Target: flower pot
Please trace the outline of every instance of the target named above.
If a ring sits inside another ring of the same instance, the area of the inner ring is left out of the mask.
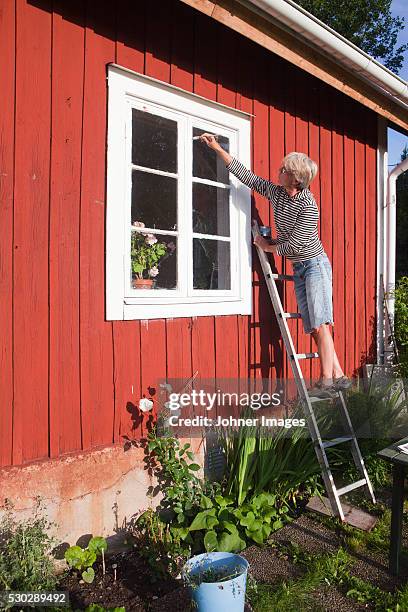
[[[182,573],[184,580],[189,586],[192,599],[198,612],[214,612],[218,610],[228,610],[228,612],[244,612],[247,573],[249,565],[246,559],[239,555],[225,552],[212,552],[198,555],[190,559],[184,566]],[[214,581],[210,582],[212,576],[214,576]],[[233,576],[229,580],[228,576]]]
[[[133,278],[132,280],[132,284],[133,288],[140,289],[152,289],[152,288],[154,281],[153,279],[145,279]]]

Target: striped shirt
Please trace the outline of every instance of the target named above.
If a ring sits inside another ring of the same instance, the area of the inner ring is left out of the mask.
[[[227,169],[233,174],[244,184],[267,198],[272,204],[277,235],[277,254],[286,257],[293,262],[303,261],[319,255],[325,251],[319,239],[317,227],[319,216],[318,208],[312,193],[307,189],[303,189],[293,196],[289,196],[285,188],[260,177],[251,172],[237,159],[233,158]]]

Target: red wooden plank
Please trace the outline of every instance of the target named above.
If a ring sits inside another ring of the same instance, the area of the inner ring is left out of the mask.
[[[145,0],[138,0],[138,3],[133,0],[118,0],[117,5],[117,25],[116,60],[118,64],[125,67],[140,73],[144,73],[145,57],[145,22],[146,4]]]
[[[1,230],[0,237],[0,327],[2,331],[0,337],[0,467],[12,464],[13,418],[13,306],[12,300],[13,294],[13,194],[15,101],[14,95],[15,79],[15,52],[16,48],[15,33],[15,1],[9,1],[3,5],[0,15],[0,54],[3,63],[2,70],[2,94],[0,98],[0,223]]]
[[[14,244],[14,399],[13,464],[48,457],[48,441],[48,354],[49,332],[48,305],[49,191],[50,154],[49,149],[50,138],[51,6],[46,1],[40,8],[21,0],[17,1],[16,55],[16,112],[15,159]]]
[[[269,87],[264,75],[268,72],[268,66],[266,54],[262,48],[256,47],[254,51],[254,61],[258,68],[255,74],[254,83],[254,105],[253,140],[254,144],[253,167],[255,173],[264,178],[269,179],[270,166],[269,159]],[[255,344],[255,355],[256,363],[260,365],[255,370],[256,377],[269,380],[271,367],[270,344],[272,329],[273,311],[267,287],[257,253],[254,262],[261,285],[255,287],[254,312],[259,325],[254,328]],[[269,225],[271,203],[264,197],[256,193],[254,194],[256,210],[254,217],[260,225]],[[265,387],[265,393],[269,388]]]
[[[240,376],[240,359],[241,367],[246,363],[244,371],[244,378],[247,378],[247,353],[243,350],[240,356],[241,345],[239,332],[244,330],[237,320],[243,318],[247,325],[247,318],[236,315],[215,317],[216,379],[225,378],[237,380]],[[235,58],[238,42],[236,34],[223,28],[218,28],[218,64],[217,87],[217,101],[228,106],[234,107],[236,103],[237,75],[237,68],[235,62]],[[231,391],[239,392],[240,386],[234,382]]]
[[[192,317],[192,324],[191,345],[192,361],[192,372],[198,371],[197,380],[206,379],[215,379],[215,336],[214,317]]]
[[[141,321],[113,321],[115,406],[114,433],[114,440],[123,443],[125,435],[132,439],[139,439],[142,435],[142,425],[144,417],[139,408],[139,401],[141,397]],[[116,62],[120,65],[140,73],[144,73],[145,65],[145,36],[146,2],[142,0],[136,3],[131,0],[120,0],[117,6],[117,21]]]
[[[194,56],[194,24],[195,26],[194,13],[190,7],[180,2],[176,2],[174,8],[174,14],[172,26],[171,51],[171,83],[188,91],[193,91],[194,81],[194,68],[193,64]]]
[[[345,289],[344,285],[345,279],[345,238],[344,234],[345,220],[344,197],[344,167],[343,144],[343,119],[344,115],[343,104],[343,96],[336,93],[333,98],[332,110],[334,119],[332,137],[333,163],[332,175],[333,187],[333,256],[332,260],[333,276],[333,301],[334,331],[334,345],[341,367],[344,368],[346,341],[345,308]]]
[[[332,217],[332,204],[333,194],[332,171],[332,144],[331,140],[332,120],[332,116],[331,112],[332,106],[332,93],[329,87],[323,86],[321,90],[320,121],[320,168],[321,190],[321,217],[320,221],[321,233],[321,238],[325,251],[332,263],[333,258],[332,241],[332,232],[333,228]]]
[[[146,41],[145,70],[146,74],[166,82],[170,82],[170,29],[169,25],[172,20],[172,13],[173,3],[161,2],[159,10],[157,4],[153,2],[147,2],[146,30]]]
[[[105,284],[104,279],[105,257],[105,186],[106,170],[105,157],[106,135],[106,64],[115,60],[115,13],[112,3],[99,3],[87,5],[85,40],[85,73],[83,109],[82,184],[80,219],[80,332],[82,429],[84,449],[113,442],[114,414],[113,358],[112,322],[105,322]]]
[[[192,373],[191,342],[191,326],[192,328],[191,318],[187,318],[166,319],[166,343],[167,365],[167,377],[180,379],[181,383],[191,377]]]
[[[139,401],[141,397],[140,330],[140,321],[116,321],[113,327],[114,359],[114,395],[115,407],[114,430],[114,442],[125,443],[124,435],[132,439],[139,439],[141,435],[141,426],[143,418],[139,408]]]
[[[276,87],[276,83],[282,83],[285,67],[283,61],[275,55],[270,55],[268,72],[269,92],[269,152],[270,164],[269,175],[271,180],[277,183],[279,182],[278,171],[285,153],[285,99],[283,87]],[[287,362],[285,356],[285,348],[276,317],[273,312],[272,319],[272,347],[271,356],[273,367],[273,374],[275,378],[283,379],[287,374]],[[274,264],[274,272],[284,274],[284,258],[275,254],[273,258]],[[276,238],[277,232],[271,206],[269,221],[271,228],[272,236]],[[285,299],[285,283],[278,283],[278,290],[283,304]]]
[[[153,413],[145,416],[142,426],[145,433],[157,416],[157,401],[159,389],[159,379],[166,379],[167,367],[166,344],[166,319],[157,319],[149,321],[141,321],[141,359],[142,369],[141,392],[142,396],[152,398],[154,402]],[[171,29],[169,25],[172,21],[174,2],[169,3],[161,3],[159,12],[155,3],[147,3],[146,26],[146,43],[145,66],[146,74],[166,82],[170,82],[171,44]]]
[[[214,43],[217,39],[219,25],[213,20],[201,14],[196,13],[195,18],[195,23],[194,44],[195,48],[194,57],[194,92],[208,99],[216,100],[217,92],[217,49]]]
[[[295,78],[296,72],[295,68],[291,66],[287,66],[285,71],[286,75],[285,90],[285,155],[296,150],[296,83]],[[285,283],[285,289],[284,310],[288,312],[296,312],[298,308],[293,283]],[[297,351],[298,343],[298,322],[295,318],[287,321],[290,332],[291,333],[295,349]],[[293,270],[292,265],[289,260],[284,258],[284,274],[293,274]],[[286,353],[286,365],[287,379],[293,379],[293,375],[288,357]]]
[[[238,37],[236,33],[229,29],[220,28],[218,31],[218,49],[222,51],[218,53],[218,69],[217,92],[217,100],[230,107],[235,107],[236,103],[236,94],[238,78],[238,67],[236,61],[236,56],[238,45]]]
[[[198,372],[197,377],[194,383],[194,388],[198,390],[202,388],[206,391],[211,392],[216,392],[216,387],[215,356],[216,352],[215,347],[215,317],[192,317],[191,344],[192,368],[193,373]],[[211,416],[217,415],[216,409]],[[202,410],[198,413],[202,414]]]
[[[155,421],[157,416],[157,402],[159,395],[159,389],[160,380],[166,379],[166,331],[165,320],[161,319],[155,319],[153,320],[142,320],[140,329],[141,373],[141,396],[153,400],[154,404],[152,412],[143,414],[142,429],[142,434],[145,435],[147,431]]]
[[[369,363],[374,363],[376,359],[376,275],[377,268],[376,253],[377,217],[377,177],[376,160],[377,138],[377,123],[375,114],[366,110],[367,119],[366,128],[366,243],[365,264],[367,277],[366,288],[366,309],[367,313],[366,330],[366,337],[367,341],[366,350]]]
[[[355,115],[357,122],[356,128],[355,153],[355,303],[356,323],[355,334],[356,344],[355,367],[359,368],[365,361],[366,312],[365,296],[366,286],[365,259],[366,222],[365,185],[365,156],[364,133],[364,114],[365,110],[360,105],[356,105]]]
[[[215,317],[215,363],[216,379],[226,378],[231,379],[237,379],[239,371],[238,365],[239,359],[239,351],[237,315],[232,315],[228,316],[221,316]],[[235,36],[230,32],[226,38],[224,35],[224,29],[217,27],[216,32],[218,36],[218,50],[225,47],[226,51],[226,55],[221,53],[219,59],[216,94],[218,102],[233,106],[236,102],[236,90],[235,69],[227,70],[232,65],[228,63],[232,59],[231,54],[234,50]],[[205,81],[208,88],[208,95],[213,95],[213,90],[212,85]],[[212,66],[207,66],[208,74],[210,76]],[[204,80],[201,80],[200,86],[204,89]]]
[[[59,0],[53,5],[52,92],[52,125],[50,209],[50,456],[55,457],[63,453],[81,449],[81,435],[79,349],[79,244],[78,227],[80,196],[84,42],[84,6],[82,0],[77,0],[69,5]],[[68,244],[71,265],[67,265],[65,253]],[[68,55],[71,61],[66,61]]]
[[[310,188],[314,196],[320,213],[321,209],[320,202],[320,115],[318,100],[320,99],[320,81],[310,77],[309,82],[310,91],[309,96],[311,102],[309,108],[309,155],[317,164],[319,168],[318,173],[313,182]],[[320,359],[313,359],[311,362],[311,368],[310,375],[313,380],[317,379],[320,375]],[[310,337],[309,352],[315,352],[317,347],[312,337]],[[319,235],[321,235],[320,228],[320,221],[319,224]]]
[[[253,113],[253,57],[254,47],[248,44],[248,41],[241,37],[238,37],[236,52],[236,63],[239,67],[237,78],[237,89],[236,104],[237,108],[249,113]],[[258,261],[258,256],[255,247],[252,245],[252,314],[247,320],[248,326],[246,330],[242,322],[238,325],[241,335],[238,341],[239,347],[243,348],[246,344],[248,349],[246,356],[248,363],[248,378],[252,379],[256,377],[256,368],[260,366],[257,363],[255,344],[256,340],[255,330],[259,322],[257,316],[256,305],[259,288],[260,276]],[[251,169],[254,157],[253,148],[253,134],[254,126],[252,118],[251,121]],[[255,201],[253,197],[251,199],[251,219],[256,217]]]
[[[354,198],[355,200],[354,185],[355,180],[354,169],[355,162],[354,139],[354,105],[349,99],[344,98],[344,177],[345,199],[345,251],[347,258],[347,264],[345,268],[345,323],[347,331],[345,362],[345,373],[349,376],[353,374],[355,366],[355,308],[354,304],[355,278],[355,242],[354,235],[355,215]]]
[[[306,74],[297,70],[295,74],[296,96],[295,138],[296,143],[295,147],[297,152],[301,152],[307,154],[309,153],[309,132],[308,128],[309,106],[310,102],[308,84],[308,78]],[[297,351],[300,353],[306,353],[310,351],[310,335],[304,333],[302,321],[297,321],[298,333],[298,338]],[[311,364],[312,360],[302,360],[301,365],[303,374],[306,379],[311,378]],[[294,285],[290,282],[290,286],[293,290]]]
[[[332,146],[332,90],[323,83],[321,89],[320,120],[320,181],[321,197],[320,220],[321,241],[324,249],[333,267],[333,240],[332,236],[333,228],[333,215],[332,210],[333,202],[332,161],[333,157]],[[333,334],[332,328],[330,328],[331,333]]]

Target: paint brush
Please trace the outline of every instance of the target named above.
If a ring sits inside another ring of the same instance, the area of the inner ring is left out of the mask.
[[[202,137],[200,136],[195,136],[191,139],[194,140],[198,140]],[[215,137],[214,138],[218,141],[219,136],[217,135],[213,135],[215,134],[211,135]]]

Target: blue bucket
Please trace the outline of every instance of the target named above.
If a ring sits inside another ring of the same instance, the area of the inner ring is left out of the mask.
[[[244,612],[247,573],[249,565],[246,559],[239,555],[225,552],[212,552],[198,555],[190,559],[184,566],[182,574],[185,582],[189,585],[192,599],[198,612],[215,612],[227,610],[231,612]],[[216,574],[224,576],[233,575],[232,579],[215,582],[202,582],[203,578],[208,580],[204,573],[210,570]]]

